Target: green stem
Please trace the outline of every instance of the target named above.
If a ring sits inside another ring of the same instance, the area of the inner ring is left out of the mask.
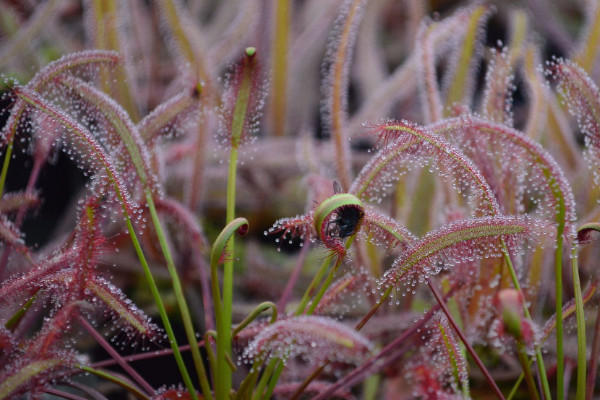
[[[339,257],[335,264],[331,269],[324,282],[320,288],[318,292],[313,299],[306,313],[308,315],[312,315],[326,291],[329,287],[336,273],[338,268],[341,263],[341,259]]]
[[[264,397],[263,395],[263,399],[269,400],[271,398],[272,394],[281,374],[282,373],[285,366],[284,362],[279,362],[273,374],[266,391]]]
[[[219,298],[219,303],[223,309],[219,312],[221,321],[217,328],[218,335],[217,344],[217,376],[215,386],[215,392],[217,400],[227,400],[232,386],[232,380],[231,371],[226,361],[227,355],[231,354],[231,336],[232,314],[233,290],[233,266],[234,246],[234,238],[232,235],[226,245],[226,252],[231,258],[224,263],[224,269],[222,287],[222,304]],[[227,198],[226,223],[233,221],[235,217],[236,179],[238,152],[237,147],[232,146],[230,155],[227,188]]]
[[[314,291],[317,285],[323,278],[326,272],[330,262],[334,254],[329,254],[323,261],[320,268],[317,273],[313,278],[309,286],[306,290],[299,304],[295,313],[296,316],[301,315],[304,311],[310,299],[310,297]]]
[[[324,294],[331,284],[332,281],[342,260],[340,257],[338,257],[334,266],[330,271],[325,281],[321,287],[319,291],[315,296],[306,314],[309,315],[313,314],[314,310],[315,310]],[[353,236],[349,237],[345,245],[346,250],[348,250],[356,235],[351,235]]]
[[[276,367],[280,360],[278,358],[274,358],[268,363],[257,385],[252,397],[252,400],[259,400],[263,398],[263,394],[271,377]]]
[[[147,202],[151,215],[155,229],[167,266],[168,271],[172,281],[172,285],[179,309],[188,341],[191,347],[191,352],[204,398],[208,399],[212,398],[211,391],[196,337],[188,306],[184,296],[183,289],[162,226],[155,207],[151,190],[146,188],[145,193]]]
[[[538,370],[539,378],[542,384],[544,396],[547,400],[552,399],[544,363],[541,351],[540,345],[536,343],[535,350],[535,354]],[[503,240],[502,242],[504,257],[507,263],[509,272],[513,285],[523,299],[525,299],[515,270],[506,245]],[[523,305],[524,315],[530,322],[532,319],[529,310],[524,300]]]
[[[216,370],[216,366],[215,361],[214,354],[211,350],[207,350],[209,361],[213,367],[213,370]],[[205,341],[207,337],[212,337],[216,344],[217,338],[217,332],[213,330],[210,330],[206,332],[205,337]],[[229,357],[226,357],[227,362],[232,372],[235,372],[237,369],[237,367],[233,360],[228,356]]]
[[[562,257],[563,237],[562,232],[559,232],[556,240],[555,261],[555,281],[556,303],[556,348],[557,364],[556,368],[557,384],[557,400],[564,400],[564,362],[563,339],[563,328],[562,305]]]
[[[213,295],[213,302],[215,309],[215,319],[218,335],[225,330],[223,319],[223,310],[219,286],[219,280],[217,270],[216,268],[211,267],[211,287]],[[217,340],[217,358],[215,362],[215,374],[214,378],[215,382],[215,396],[218,400],[221,398],[219,394],[225,389],[221,388],[223,384],[222,380],[223,374],[227,375],[228,371],[224,371],[225,357],[225,350],[222,344],[220,344],[220,340]]]
[[[506,398],[506,400],[512,400],[515,395],[516,395],[517,391],[523,380],[525,375],[524,373],[521,373],[514,385],[509,394]],[[530,360],[528,360],[528,363],[529,365],[533,362]]]
[[[141,248],[140,244],[129,216],[125,214],[126,221],[130,236],[136,252],[143,269],[152,294],[157,307],[171,346],[175,360],[180,372],[185,385],[193,400],[198,400],[195,389],[192,382],[180,352],[176,339],[160,294],[147,262]]]
[[[216,371],[216,361],[212,346],[210,339],[210,337],[216,338],[216,332],[212,330],[210,330],[205,332],[204,337],[204,345],[209,363],[210,369],[208,370],[215,371]]]
[[[581,288],[578,270],[578,261],[577,246],[573,246],[571,257],[571,261],[576,308],[578,354],[577,384],[576,400],[581,400],[585,399],[586,387],[586,344],[585,321]]]
[[[259,374],[261,370],[264,357],[259,356],[253,365],[250,372],[249,372],[241,383],[239,388],[234,396],[234,400],[249,399],[252,397],[252,388],[254,388],[258,379]]]
[[[517,343],[517,353],[520,364],[521,364],[529,392],[530,398],[538,400],[540,399],[534,379],[531,371],[530,364],[525,346],[522,342],[518,340]],[[563,377],[559,376],[558,378],[559,380]]]

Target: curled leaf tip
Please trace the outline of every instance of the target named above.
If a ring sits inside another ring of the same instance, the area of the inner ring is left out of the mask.
[[[211,267],[216,268],[223,260],[223,254],[225,250],[227,243],[233,234],[237,232],[238,234],[243,235],[247,233],[248,229],[248,221],[244,218],[236,218],[229,223],[221,232],[215,241],[212,248],[211,257]]]
[[[242,236],[246,235],[249,229],[249,225],[246,223],[247,224],[243,224],[237,229],[237,233]]]
[[[579,244],[587,244],[600,238],[600,223],[595,222],[591,222],[582,225],[578,228],[577,233],[577,240]]]

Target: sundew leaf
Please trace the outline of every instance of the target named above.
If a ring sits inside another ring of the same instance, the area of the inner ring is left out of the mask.
[[[177,52],[183,64],[187,64],[192,68],[198,68],[197,72],[202,81],[207,79],[204,70],[204,65],[200,62],[204,59],[195,55],[198,50],[194,45],[198,46],[201,42],[196,42],[193,39],[202,37],[199,34],[192,36],[190,32],[195,32],[196,26],[189,20],[188,15],[181,2],[176,0],[167,0],[156,3],[159,9],[163,29],[170,35],[167,39]]]
[[[131,2],[125,2],[113,0],[105,0],[101,2],[93,2],[84,4],[86,13],[84,27],[87,37],[93,48],[114,50],[123,56],[124,62],[109,70],[102,65],[100,75],[104,78],[102,84],[103,91],[119,102],[127,111],[133,120],[139,121],[139,109],[136,101],[141,96],[134,97],[130,84],[139,80],[142,72],[139,67],[135,76],[131,68],[127,68],[134,64],[134,55],[136,50],[142,48],[138,42],[135,46],[132,42],[139,36],[130,32],[134,30],[133,24],[134,20],[127,5]],[[114,84],[109,84],[109,76],[114,79]]]
[[[371,121],[388,115],[394,104],[403,101],[416,93],[417,89],[415,78],[417,63],[414,55],[403,63],[389,76],[374,89],[360,106],[359,110],[353,115],[352,115],[348,124],[348,129],[352,137],[361,136],[364,134],[363,125],[365,121]]]
[[[126,215],[133,216],[136,208],[122,179],[112,160],[94,137],[86,128],[64,112],[44,99],[38,94],[27,87],[19,86],[13,88],[13,93],[20,99],[25,101],[33,112],[41,112],[59,123],[65,131],[62,136],[61,142],[65,145],[67,154],[74,158],[78,157],[78,166],[87,172],[95,174],[97,190],[103,192],[105,186],[112,187],[112,191],[108,192],[121,206]],[[44,134],[47,132],[37,132],[37,134]]]
[[[32,356],[21,358],[0,373],[0,399],[5,399],[10,398],[26,391],[32,386],[36,384],[36,380],[42,377],[48,378],[55,374],[60,372],[63,368],[71,366],[69,362],[65,359],[64,355],[58,354],[53,357],[41,358],[32,358]]]
[[[512,126],[512,114],[511,110],[512,102],[512,93],[515,89],[514,84],[513,61],[507,46],[497,50],[492,50],[491,58],[488,64],[488,68],[485,78],[485,86],[482,112],[486,119],[496,122]]]
[[[468,20],[465,24],[466,28],[462,42],[458,47],[457,51],[453,52],[453,60],[449,63],[451,67],[449,72],[446,76],[446,81],[449,88],[445,104],[447,106],[451,106],[457,103],[464,103],[471,97],[475,86],[474,82],[476,77],[475,69],[480,58],[483,53],[483,43],[485,36],[483,29],[484,24],[491,14],[488,7],[481,5],[468,10]]]
[[[70,296],[73,288],[77,286],[75,290],[82,289],[86,280],[97,264],[100,254],[104,249],[104,237],[101,233],[96,213],[99,206],[95,198],[91,198],[88,202],[89,207],[80,219],[72,237],[63,245],[61,249],[34,264],[22,274],[16,274],[0,284],[0,305],[10,301],[15,302],[30,298],[41,289],[51,292],[56,290],[61,293],[55,300],[63,299]]]
[[[37,263],[33,266],[29,268],[27,272],[21,275],[12,277],[4,281],[0,287],[0,305],[7,305],[9,302],[22,301],[33,295],[39,290],[45,287],[51,282],[54,275],[63,269],[68,267],[71,260],[76,259],[78,251],[70,250],[50,257]]]
[[[215,105],[219,103],[213,86],[215,71],[211,70],[212,64],[205,61],[210,59],[205,48],[204,36],[193,19],[180,0],[162,0],[156,3],[159,13],[159,21],[162,33],[168,49],[173,52],[178,61],[177,65],[196,83],[202,86],[210,104]]]
[[[409,244],[417,240],[416,236],[412,234],[409,230],[394,219],[382,213],[373,207],[367,205],[364,207],[365,215],[363,219],[361,234],[374,244],[380,246],[385,246],[388,250],[398,246],[402,249]]]
[[[325,98],[323,110],[326,116],[325,124],[335,144],[335,162],[338,175],[343,189],[347,190],[351,183],[350,158],[350,151],[346,129],[347,119],[347,92],[349,84],[349,72],[353,49],[358,30],[358,26],[362,18],[367,0],[346,0],[343,4],[334,25],[335,25],[327,50],[325,65],[330,65],[324,85],[325,91]]]
[[[416,70],[416,81],[418,86],[422,109],[423,122],[430,123],[443,118],[443,103],[441,91],[439,87],[436,66],[438,59],[448,51],[460,48],[466,59],[460,61],[462,65],[458,66],[460,60],[454,60],[450,73],[459,71],[455,68],[462,68],[461,73],[465,72],[465,77],[457,77],[459,87],[451,89],[451,102],[459,98],[459,93],[464,96],[472,79],[467,72],[468,57],[472,51],[467,41],[467,46],[463,47],[463,39],[468,31],[475,28],[471,23],[476,23],[481,16],[479,14],[484,8],[464,8],[459,10],[451,17],[438,21],[425,20],[421,25],[417,34],[415,46]],[[476,29],[471,31],[473,35],[477,33]]]
[[[34,338],[26,341],[23,347],[24,356],[15,358],[0,374],[0,395],[0,399],[22,393],[35,387],[42,388],[51,383],[55,383],[72,373],[76,355],[73,350],[66,350],[69,346],[64,340],[66,335],[73,327],[73,319],[81,308],[88,306],[85,302],[76,300],[64,305],[52,316],[44,319],[43,325]]]
[[[422,108],[423,119],[425,123],[430,123],[441,118],[443,114],[443,103],[436,73],[435,62],[435,50],[432,44],[435,41],[431,38],[435,30],[431,29],[436,24],[429,24],[425,22],[421,26],[417,34],[416,43],[417,75],[417,79]]]
[[[547,120],[549,104],[548,105],[549,94],[549,90],[542,73],[536,66],[539,65],[540,55],[538,49],[532,44],[528,44],[524,52],[523,62],[524,82],[526,86],[526,92],[530,104],[528,113],[526,126],[524,130],[525,135],[535,140],[540,136],[542,130],[545,126]]]
[[[120,59],[117,53],[112,51],[94,50],[88,50],[69,54],[49,64],[38,72],[30,81],[27,85],[31,90],[40,91],[58,76],[65,73],[78,74],[93,76],[97,73],[96,67],[99,65],[114,65],[118,63]],[[10,142],[17,131],[21,116],[26,106],[26,102],[21,100],[17,100],[14,105],[9,119],[2,132],[2,141],[6,143]]]
[[[57,17],[60,0],[52,0],[39,5],[35,10],[31,17],[16,32],[12,37],[4,38],[0,51],[0,70],[6,70],[6,66],[10,64],[16,56],[20,56],[24,53],[30,51],[36,41],[36,36],[47,27],[48,24],[52,24],[54,19]]]
[[[109,132],[114,131],[116,137],[112,139],[114,148],[106,146],[109,142],[105,139],[105,147],[118,158],[126,158],[125,154],[133,165],[140,181],[144,187],[156,187],[155,175],[151,169],[149,152],[135,125],[123,108],[110,97],[82,80],[69,76],[61,76],[56,81],[66,87],[83,101],[90,104],[90,110],[97,124],[102,120],[106,121],[102,124],[102,136],[106,138]],[[127,176],[127,168],[125,164],[120,170],[123,176]],[[130,187],[134,186],[135,181],[128,183]]]
[[[600,186],[600,136],[600,91],[596,85],[583,69],[570,60],[564,60],[560,59],[550,64],[549,69],[547,73],[557,82],[557,90],[563,96],[563,100],[567,106],[569,112],[577,118],[578,124],[581,130],[585,135],[587,150],[586,155],[591,165],[594,175],[594,182]]]
[[[283,232],[282,239],[289,238],[290,243],[294,236],[302,238],[308,234],[312,236],[314,232],[325,246],[338,256],[339,261],[346,255],[346,249],[342,239],[353,236],[359,231],[364,215],[364,211],[362,201],[352,194],[346,193],[339,193],[329,197],[317,205],[316,209],[302,216],[280,219],[264,234]]]
[[[63,296],[73,300],[84,300],[86,305],[91,305],[97,308],[107,310],[109,315],[120,324],[120,331],[128,341],[140,335],[148,337],[153,337],[157,330],[148,317],[129,300],[118,288],[99,276],[95,270],[100,254],[104,249],[105,239],[100,230],[101,219],[98,212],[100,205],[99,199],[93,196],[87,199],[85,208],[77,227],[74,244],[70,247],[78,250],[77,256],[73,258],[69,264],[73,271],[71,279],[67,276],[64,281]]]
[[[583,245],[589,244],[593,241],[600,239],[600,223],[594,222],[590,222],[582,225],[577,229],[577,238],[578,244]]]
[[[80,300],[70,300],[54,309],[49,317],[45,318],[42,327],[33,339],[29,341],[27,350],[31,353],[39,357],[43,357],[65,348],[65,343],[67,336],[73,328],[73,322],[83,309],[91,307],[87,302]]]
[[[449,143],[442,136],[434,134],[430,129],[405,121],[392,121],[386,123],[375,125],[373,131],[379,135],[379,141],[385,144],[384,148],[365,165],[351,186],[349,192],[369,201],[380,202],[388,190],[392,189],[394,184],[402,174],[414,167],[424,167],[429,164],[430,171],[434,170],[443,178],[452,180],[454,188],[460,193],[467,196],[475,206],[478,213],[485,215],[492,215],[499,214],[499,207],[491,190],[484,177],[475,164],[460,151]]]
[[[451,329],[447,319],[442,313],[438,313],[432,320],[430,329],[434,332],[427,346],[429,347],[433,346],[434,352],[440,356],[433,357],[439,368],[440,364],[444,365],[453,378],[455,384],[460,384],[463,393],[468,399],[469,387],[469,380],[467,368],[467,362]]]
[[[193,90],[186,90],[174,96],[162,103],[146,116],[138,123],[137,128],[145,143],[150,143],[156,139],[159,135],[166,134],[170,134],[186,127],[189,121],[194,121],[199,117],[200,111],[200,102],[201,94],[195,87]]]
[[[568,240],[575,240],[575,228],[573,224],[576,219],[575,199],[571,187],[562,170],[550,154],[540,145],[516,130],[472,115],[465,115],[460,117],[442,121],[429,127],[432,131],[449,137],[470,156],[484,173],[486,180],[491,185],[504,213],[530,213],[542,219],[553,221],[557,226],[557,234],[565,234]],[[510,200],[518,200],[519,204],[511,204]]]
[[[22,234],[12,222],[4,215],[0,215],[0,241],[8,244],[18,251],[24,254],[28,254],[28,249],[22,237]]]
[[[239,61],[234,65],[231,73],[227,75],[224,90],[220,115],[219,135],[225,144],[237,149],[240,145],[251,141],[253,135],[257,132],[265,103],[267,80],[255,48],[248,47]]]
[[[304,357],[313,364],[319,364],[326,361],[356,364],[361,362],[371,351],[372,347],[368,340],[353,329],[334,320],[325,317],[315,316],[298,316],[284,319],[270,325],[257,335],[244,351],[244,358],[252,358],[273,357],[286,360],[300,356]]]
[[[465,57],[455,62],[448,70],[444,81],[450,86],[452,74],[460,69],[465,72],[461,83],[456,85],[456,89],[449,89],[447,100],[451,104],[458,100],[468,98],[475,85],[471,84],[474,79],[471,63],[479,57],[479,51],[481,36],[479,26],[489,14],[484,6],[458,9],[452,16],[432,23],[428,21],[420,25],[418,42],[415,46],[416,51],[409,54],[407,59],[386,79],[378,86],[360,106],[361,108],[351,118],[349,125],[349,131],[352,136],[361,136],[365,132],[362,128],[364,121],[372,121],[386,116],[396,103],[400,101],[410,101],[409,97],[415,95],[417,91],[421,98],[421,107],[426,108],[424,115],[425,121],[434,119],[429,114],[442,114],[440,93],[437,82],[437,78],[433,71],[436,61],[451,49],[458,49],[454,53]],[[470,42],[473,46],[469,48],[461,48],[468,33]],[[449,66],[446,61],[444,67]],[[456,94],[449,94],[452,90]]]
[[[527,18],[524,11],[515,11],[511,12],[510,29],[510,46],[503,46],[502,43],[498,43],[498,49],[493,49],[487,67],[485,82],[484,97],[481,111],[487,119],[513,126],[512,103],[512,94],[515,89],[514,78],[514,72],[517,62],[521,59],[527,34]]]
[[[428,276],[437,274],[443,269],[448,269],[459,263],[485,258],[500,256],[504,250],[515,252],[521,251],[524,245],[531,245],[541,241],[540,236],[548,231],[547,227],[540,221],[524,216],[486,216],[488,217],[473,218],[455,221],[430,232],[411,245],[393,264],[380,280],[379,287],[386,287],[395,286],[400,282],[412,278],[413,285],[417,281],[424,281]]]
[[[92,78],[98,74],[98,65],[104,65],[109,66],[118,64],[121,60],[117,52],[105,50],[86,50],[68,54],[40,69],[33,78],[29,81],[28,86],[33,90],[39,91],[56,77],[65,73],[76,74],[79,76]]]
[[[120,332],[126,336],[125,340],[129,340],[136,335],[142,335],[150,338],[154,337],[158,331],[158,327],[151,322],[150,318],[129,299],[124,294],[121,290],[111,283],[102,278],[96,277],[92,277],[85,283],[86,289],[85,291],[87,299],[91,304],[100,308],[108,310],[110,315],[120,326]]]
[[[5,193],[0,200],[0,213],[4,214],[8,213],[15,212],[22,208],[27,209],[38,206],[41,202],[41,200],[37,192],[17,191],[19,192],[15,192]]]
[[[271,228],[264,232],[265,236],[282,232],[280,238],[274,239],[278,243],[281,241],[287,240],[291,243],[294,238],[298,238],[302,239],[307,236],[310,237],[313,233],[313,212],[310,212],[304,215],[299,215],[295,217],[289,217],[280,219],[275,222]]]
[[[360,105],[360,109],[352,116],[347,128],[352,136],[362,136],[364,132],[363,125],[365,121],[372,121],[387,115],[397,102],[402,102],[417,93],[418,88],[422,88],[424,76],[419,52],[412,52],[408,57],[395,71],[375,88],[365,101]],[[462,9],[454,15],[441,21],[436,22],[429,27],[428,33],[430,41],[426,44],[432,46],[430,50],[422,49],[426,51],[443,54],[449,45],[454,42],[447,39],[459,38],[467,25],[465,22],[466,10]],[[419,79],[414,78],[419,75]]]

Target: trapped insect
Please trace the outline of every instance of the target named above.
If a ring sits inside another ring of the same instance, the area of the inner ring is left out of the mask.
[[[356,232],[360,222],[364,216],[364,212],[359,208],[353,205],[339,207],[336,211],[336,217],[327,223],[327,235],[334,237],[345,238],[351,236]]]
[[[362,208],[354,205],[345,205],[336,209],[335,214],[335,218],[332,218],[327,224],[326,234],[331,237],[345,238],[351,236],[356,232],[360,222],[364,215]],[[333,181],[333,186],[334,194],[339,194],[344,193],[341,186],[337,181]]]

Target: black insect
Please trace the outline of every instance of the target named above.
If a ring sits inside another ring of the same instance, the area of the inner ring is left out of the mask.
[[[365,213],[358,206],[350,205],[339,207],[336,211],[336,217],[329,221],[327,225],[327,234],[332,237],[345,238],[353,235],[356,231],[358,225]]]

